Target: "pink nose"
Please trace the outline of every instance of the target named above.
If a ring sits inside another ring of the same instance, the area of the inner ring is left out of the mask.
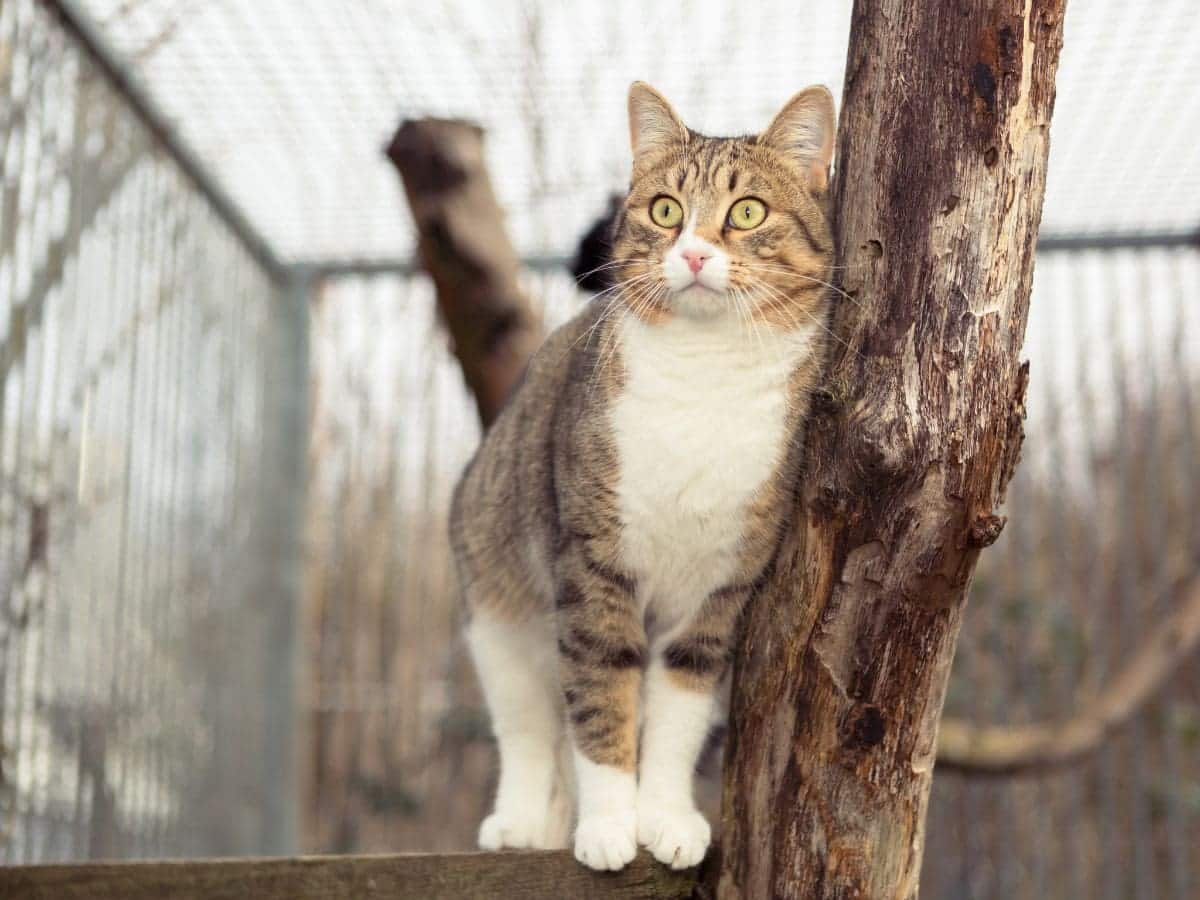
[[[681,252],[682,257],[686,260],[692,273],[698,273],[702,268],[705,262],[712,255],[696,250],[685,250]]]

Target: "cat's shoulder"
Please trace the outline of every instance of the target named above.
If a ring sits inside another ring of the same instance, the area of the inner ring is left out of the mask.
[[[530,362],[530,374],[535,375],[544,375],[556,372],[566,374],[582,361],[592,359],[606,339],[606,330],[615,318],[612,306],[614,302],[606,299],[592,299],[571,318],[551,332]]]

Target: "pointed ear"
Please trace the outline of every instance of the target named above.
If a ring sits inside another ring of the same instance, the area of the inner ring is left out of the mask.
[[[825,86],[812,86],[796,94],[789,100],[760,137],[761,142],[771,146],[797,163],[806,174],[808,187],[821,193],[827,188],[836,132],[833,97]]]
[[[628,97],[628,108],[631,144],[635,159],[687,142],[688,131],[665,98],[646,83],[639,81],[631,85]]]

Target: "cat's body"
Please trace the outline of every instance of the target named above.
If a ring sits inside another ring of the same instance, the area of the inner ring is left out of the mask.
[[[691,802],[692,771],[716,712],[715,688],[728,666],[737,618],[767,568],[780,536],[804,417],[822,367],[831,243],[822,200],[832,144],[832,112],[827,93],[810,91],[795,98],[760,139],[709,139],[686,131],[657,93],[635,85],[630,101],[635,153],[634,184],[613,237],[618,287],[549,337],[463,478],[455,499],[451,530],[469,612],[468,637],[500,746],[501,774],[495,811],[480,828],[482,846],[565,846],[574,819],[576,857],[594,868],[619,868],[631,859],[639,842],[669,865],[698,864],[709,844],[709,827]]]

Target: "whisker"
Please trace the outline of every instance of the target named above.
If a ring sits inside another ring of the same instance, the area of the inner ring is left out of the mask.
[[[623,259],[621,260],[610,260],[592,269],[582,273],[575,277],[577,284],[589,276],[596,273],[619,266],[632,265],[635,261],[631,259]]]
[[[839,270],[847,271],[864,268],[866,264],[858,264],[832,265],[821,266],[822,269]],[[774,263],[759,261],[754,261],[744,264],[749,265],[779,265],[778,263]],[[789,267],[780,267],[784,269]]]
[[[624,297],[621,317],[616,321],[610,322],[608,332],[597,354],[589,380],[588,392],[593,391],[601,375],[616,356],[618,343],[617,332],[623,319],[630,314],[638,315],[667,290],[665,284],[656,281],[648,285],[642,284],[628,296]]]
[[[738,303],[744,306],[749,327],[762,352],[766,353],[766,344],[760,329],[750,302],[752,298],[746,292],[738,289]]]
[[[628,289],[657,276],[652,272],[648,272],[609,287],[592,298],[591,302],[596,302],[618,291]],[[572,349],[582,341],[589,338],[605,320],[612,315],[615,308],[621,305],[618,303],[611,303],[609,306],[585,332],[571,344],[568,350]]]
[[[760,264],[743,263],[740,264],[747,269],[773,273],[789,277],[804,279],[813,283],[827,287],[848,300],[860,310],[865,312],[865,308],[851,295],[841,288],[831,283],[807,274],[798,272],[787,267],[767,266]]]
[[[750,322],[748,318],[743,315],[746,311],[744,304],[740,296],[740,289],[731,285],[728,293],[734,301],[734,311],[738,318],[739,325],[745,332],[746,337],[750,338]]]
[[[650,278],[656,277],[655,272],[651,271],[615,283],[607,288],[593,295],[592,299],[595,300]]]
[[[847,349],[861,358],[862,354],[845,340],[834,332],[818,317],[803,307],[796,307],[788,296],[759,278],[757,286],[761,289],[767,291],[769,296],[764,297],[770,307],[790,316],[794,324],[799,324],[794,317],[795,312],[801,312],[807,316],[827,334]]]
[[[634,315],[639,316],[648,309],[655,302],[667,293],[667,286],[660,281],[639,290],[637,294],[630,302],[626,315]],[[601,348],[598,359],[598,363],[593,372],[591,390],[595,383],[616,357],[619,344],[617,333],[619,326],[624,320],[624,316],[620,321],[612,326],[605,346]]]

